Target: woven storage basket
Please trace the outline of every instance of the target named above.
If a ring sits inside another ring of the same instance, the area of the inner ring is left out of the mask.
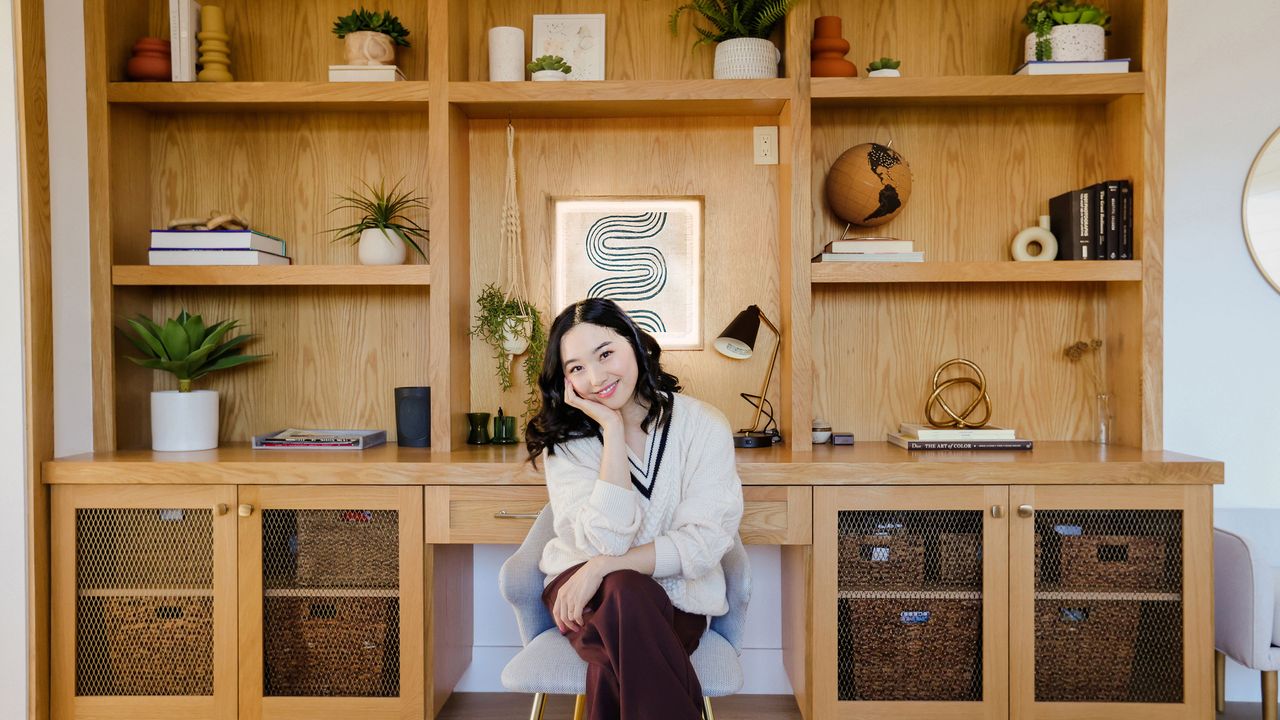
[[[398,586],[398,559],[399,547],[398,516],[394,511],[333,510],[300,510],[297,514],[297,584],[306,587],[394,588]]]
[[[900,599],[877,599],[841,599],[841,625],[839,629],[839,664],[842,677],[840,700],[981,700],[981,668],[982,600]]]
[[[940,533],[938,542],[939,548],[939,583],[950,588],[963,588],[981,591],[982,587],[982,537],[975,533]]]
[[[1064,589],[1086,589],[1102,591],[1172,591],[1166,572],[1166,538],[1153,536],[1107,535],[1082,535],[1061,537],[1061,584]]]
[[[160,696],[208,696],[213,694],[213,597],[105,597],[81,599],[101,602],[103,627],[110,663],[111,685],[118,695]],[[81,673],[99,673],[101,669],[82,667]]]
[[[1112,702],[1128,700],[1141,608],[1139,601],[1078,601],[1042,600],[1036,602],[1035,647],[1035,669],[1036,701],[1086,701]]]
[[[900,534],[896,535],[849,535],[840,537],[839,572],[839,590],[887,590],[920,589],[924,580],[925,549],[922,538],[917,535]]]
[[[278,696],[344,696],[381,697],[398,695],[398,599],[382,597],[284,597],[266,597],[265,650],[267,693]]]

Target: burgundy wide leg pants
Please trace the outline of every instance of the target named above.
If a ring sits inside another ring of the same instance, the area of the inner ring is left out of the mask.
[[[707,617],[675,609],[662,586],[651,577],[628,569],[608,574],[584,610],[581,630],[564,632],[579,656],[587,662],[586,698],[589,720],[698,720],[702,711],[702,690],[688,656],[694,652],[707,625]],[[561,573],[543,592],[543,601],[550,612],[560,587],[581,567],[581,563]]]

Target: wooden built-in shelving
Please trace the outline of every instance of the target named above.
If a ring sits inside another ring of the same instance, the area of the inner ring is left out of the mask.
[[[926,262],[915,263],[853,262],[826,262],[812,263],[811,282],[815,284],[904,283],[1080,282],[1133,282],[1142,280],[1141,261],[1053,262],[1023,262],[1005,261],[983,262]]]
[[[1123,96],[1143,94],[1146,80],[1141,71],[1122,74],[1037,76],[993,75],[883,78],[858,77],[854,78],[812,78],[811,96],[816,107],[869,104],[968,104],[991,105],[1022,104],[1087,104],[1106,103]]]
[[[390,285],[429,286],[431,278],[430,265],[397,265],[393,266],[349,265],[229,266],[172,266],[116,265],[112,271],[112,281],[115,286],[285,286],[293,285],[332,286],[371,286]]]
[[[786,102],[794,97],[794,83],[781,79],[723,81],[699,80],[600,81],[592,82],[454,82],[449,85],[448,101],[459,106],[471,118],[565,118],[671,116],[776,116]]]

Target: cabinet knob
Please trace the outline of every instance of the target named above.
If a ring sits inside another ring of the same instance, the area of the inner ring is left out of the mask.
[[[1019,516],[1023,518],[1031,518],[1034,514],[1034,510],[1033,506],[1029,505],[1020,505],[1017,511]]]
[[[246,518],[251,516],[254,510],[254,506],[250,504],[241,504],[238,509],[238,513],[240,517]]]
[[[229,512],[229,508],[227,504],[223,503],[218,503],[215,508],[216,514],[220,516],[225,516]]]
[[[991,517],[998,519],[1002,517],[1004,513],[1002,505],[992,505],[991,508]]]

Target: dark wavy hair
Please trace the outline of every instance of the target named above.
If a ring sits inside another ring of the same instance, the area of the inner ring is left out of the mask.
[[[551,323],[542,370],[538,382],[542,398],[541,410],[527,423],[525,431],[529,460],[536,468],[536,458],[546,449],[554,455],[554,446],[571,439],[599,435],[599,425],[580,410],[567,404],[563,397],[565,380],[560,345],[564,334],[576,325],[588,323],[612,329],[629,342],[635,356],[638,372],[635,394],[649,408],[641,427],[647,432],[657,419],[670,410],[673,393],[682,391],[678,378],[662,369],[660,361],[661,348],[654,338],[636,325],[621,307],[611,300],[602,298],[587,298],[567,307]]]

